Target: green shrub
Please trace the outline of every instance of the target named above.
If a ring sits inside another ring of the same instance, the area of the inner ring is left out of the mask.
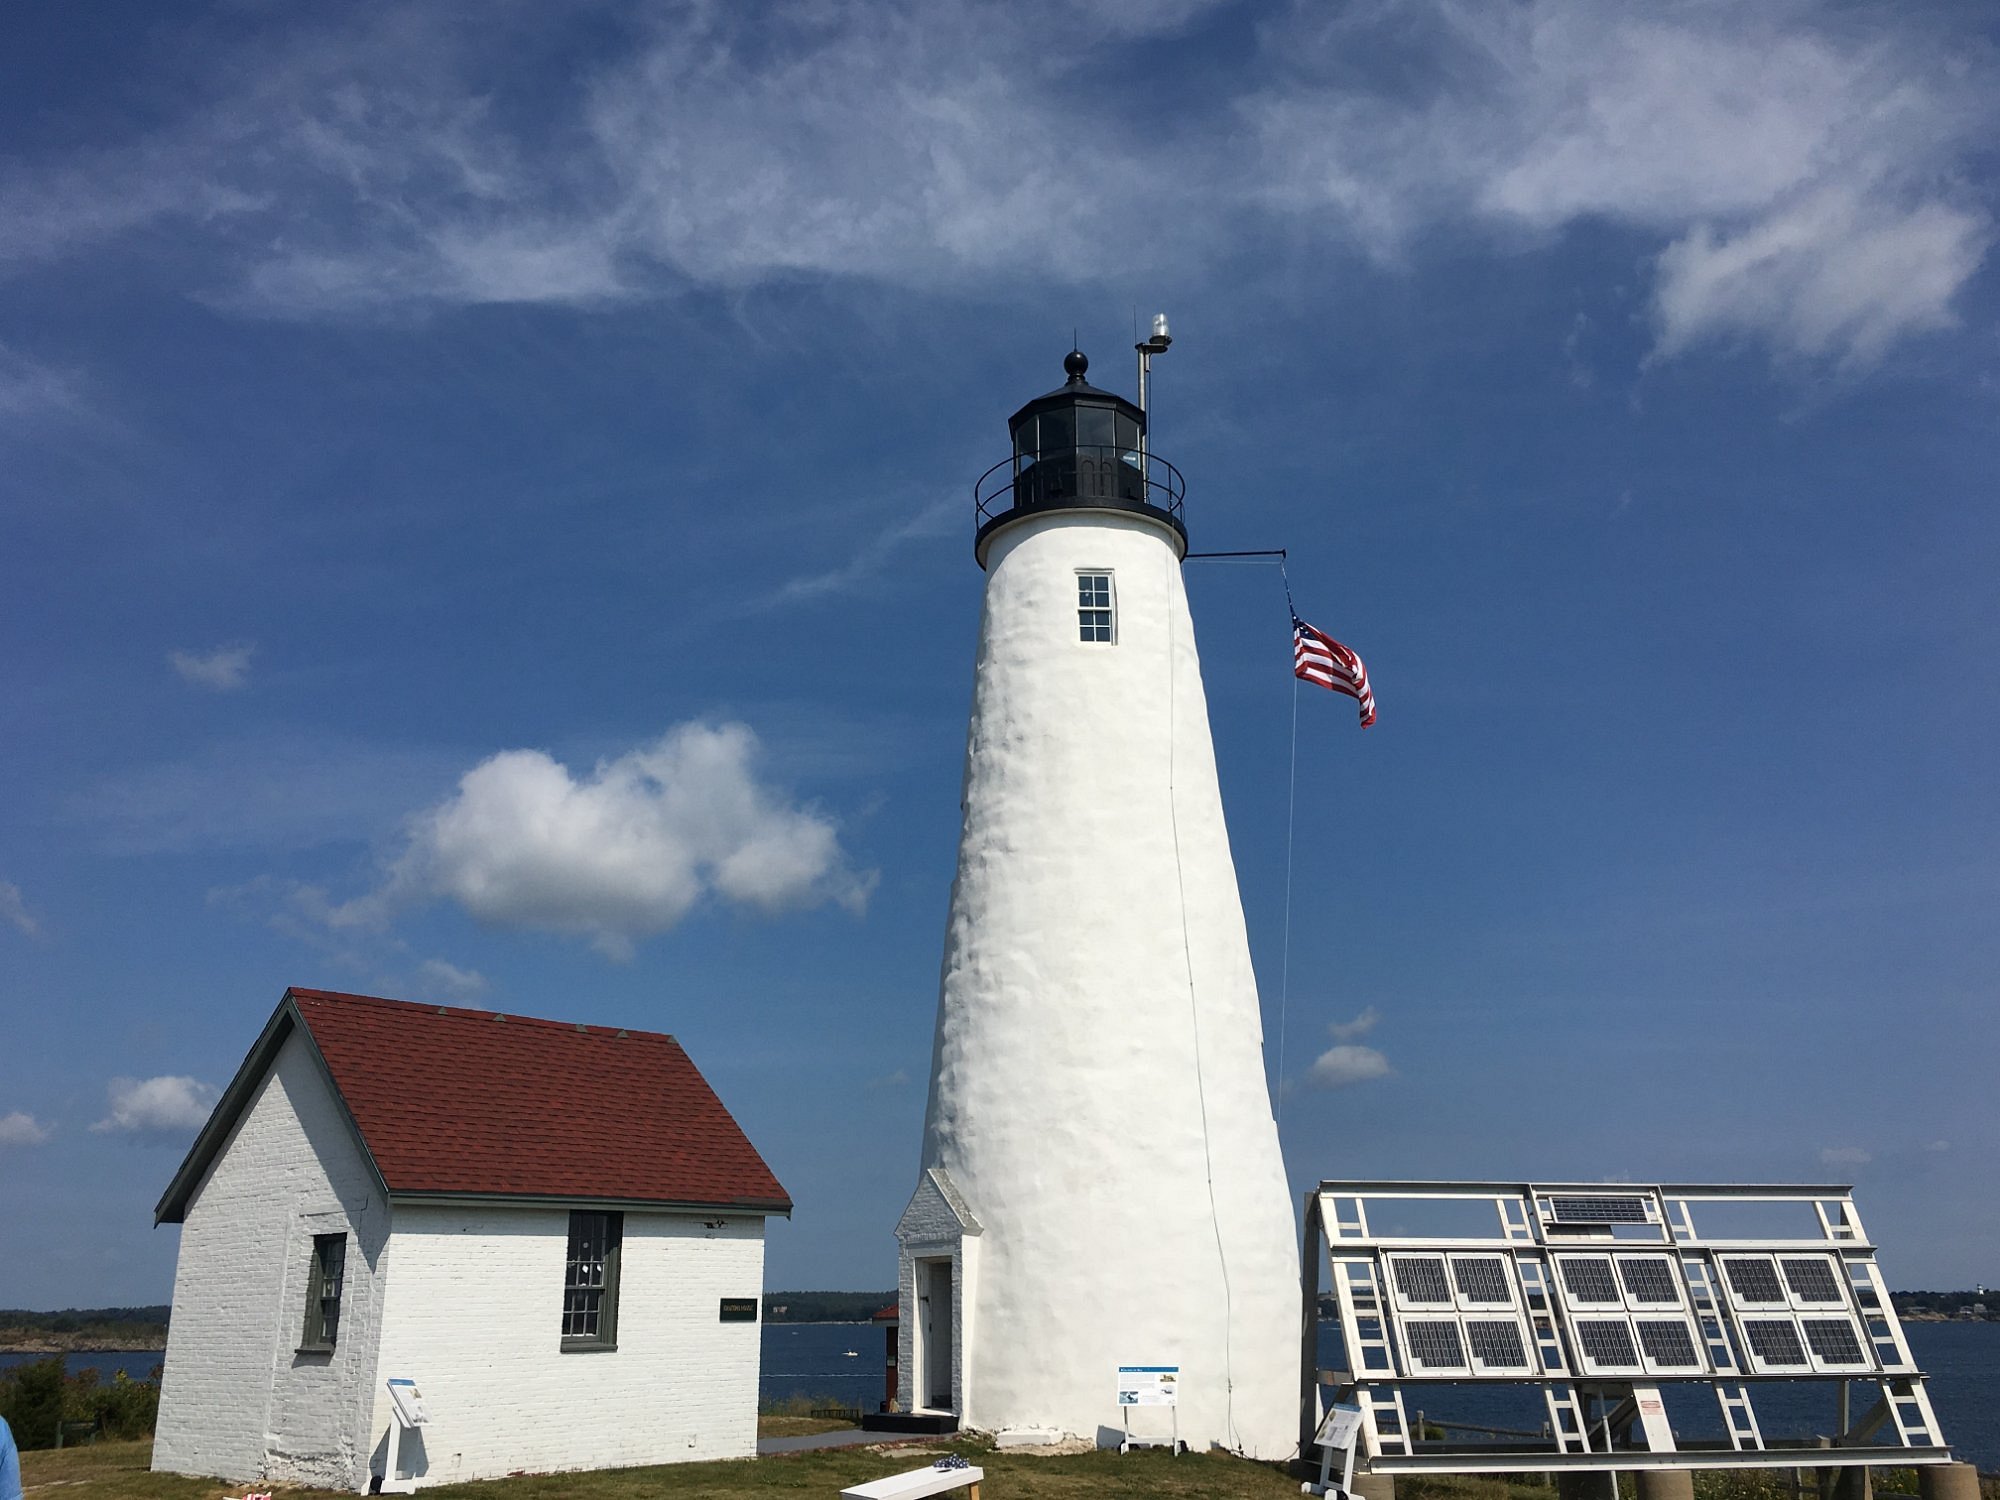
[[[62,1355],[52,1355],[46,1358],[17,1366],[0,1376],[0,1415],[6,1419],[21,1450],[54,1448],[65,1405],[65,1384]]]

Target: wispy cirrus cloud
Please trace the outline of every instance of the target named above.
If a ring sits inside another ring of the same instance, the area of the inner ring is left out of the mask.
[[[222,646],[203,652],[174,649],[167,654],[168,663],[184,682],[215,692],[234,692],[247,685],[250,663],[255,651],[253,642]]]
[[[1204,1],[1132,10],[1037,1],[910,0],[841,10],[667,5],[627,19],[614,47],[578,46],[573,12],[504,4],[478,13],[355,4],[223,58],[207,104],[146,139],[80,156],[18,163],[1,179],[0,261],[31,264],[165,225],[211,252],[210,299],[251,312],[303,318],[508,301],[581,305],[798,278],[854,278],[906,288],[987,286],[1006,277],[1122,286],[1148,271],[1214,268],[1257,226],[1312,235],[1393,268],[1448,238],[1515,247],[1597,222],[1622,227],[1651,247],[1648,298],[1662,360],[1713,342],[1751,341],[1787,358],[1865,366],[1900,340],[1944,326],[1993,237],[1988,210],[1965,182],[1997,119],[1993,49],[1910,12],[1833,10],[1795,0],[1767,6],[1537,0],[1501,7],[1432,0],[1286,9],[1250,21]],[[1252,28],[1224,72],[1168,51],[1174,36],[1201,19]],[[517,58],[558,47],[577,61],[554,94],[524,85]],[[1139,46],[1167,78],[1133,69]]]
[[[20,888],[12,882],[0,881],[0,920],[24,936],[35,937],[41,934],[41,923],[28,909]]]

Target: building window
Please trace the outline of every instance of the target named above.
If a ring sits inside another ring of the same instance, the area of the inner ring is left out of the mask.
[[[1078,572],[1078,607],[1080,639],[1085,642],[1112,642],[1114,638],[1114,612],[1111,574],[1104,572]]]
[[[562,1324],[563,1349],[611,1349],[616,1347],[616,1313],[622,1217],[621,1212],[571,1211],[569,1218]]]
[[[309,1272],[302,1349],[309,1351],[331,1351],[337,1342],[347,1237],[345,1233],[315,1235]]]

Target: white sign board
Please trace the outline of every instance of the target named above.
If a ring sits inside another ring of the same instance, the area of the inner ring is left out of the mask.
[[[427,1411],[420,1392],[412,1379],[392,1378],[386,1382],[398,1416],[404,1426],[411,1427],[426,1425],[428,1421]]]
[[[1133,1366],[1117,1368],[1117,1399],[1120,1406],[1177,1406],[1178,1366]]]
[[[1362,1416],[1361,1409],[1356,1405],[1336,1404],[1327,1412],[1316,1441],[1330,1448],[1347,1451],[1352,1449]]]

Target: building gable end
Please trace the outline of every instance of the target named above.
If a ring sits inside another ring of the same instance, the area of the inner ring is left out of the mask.
[[[155,1209],[155,1225],[184,1222],[185,1214],[238,1123],[276,1063],[283,1044],[294,1031],[301,1036],[321,1082],[332,1097],[360,1153],[386,1198],[387,1189],[379,1167],[289,990],[228,1084]]]

